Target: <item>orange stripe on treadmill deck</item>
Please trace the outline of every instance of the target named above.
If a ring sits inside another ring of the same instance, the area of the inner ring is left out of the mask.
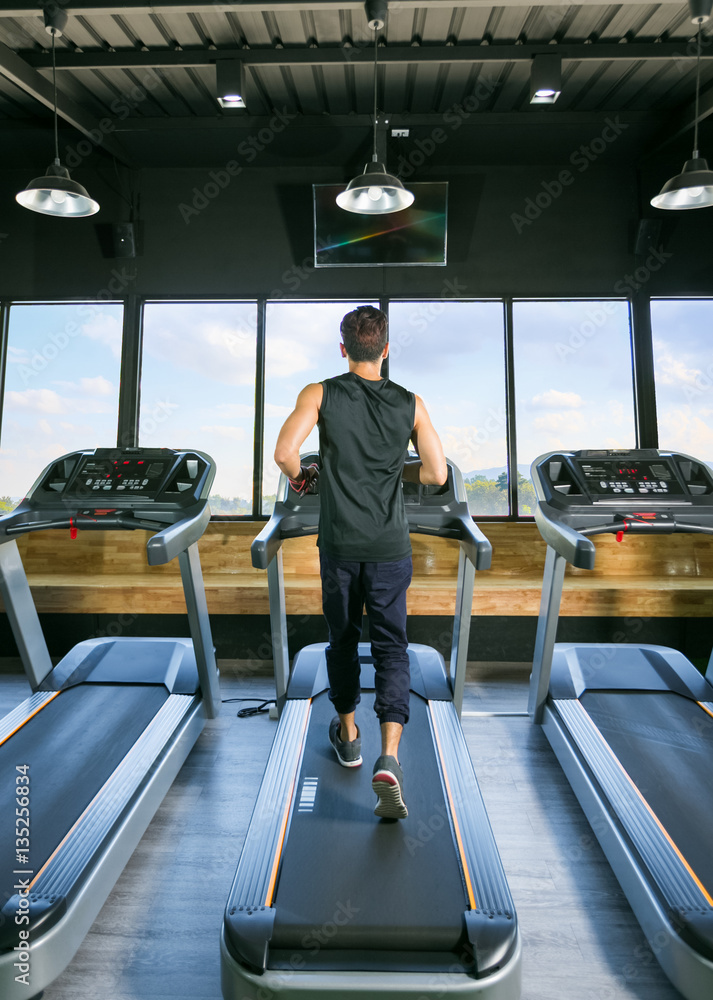
[[[0,741],[0,745],[4,744],[8,740],[16,733],[31,719],[35,716],[55,698],[56,698],[60,691],[56,691],[52,696],[47,699],[44,703],[37,708],[29,715],[4,738]]]
[[[477,906],[469,870],[467,864],[460,830],[456,814],[454,802],[448,777],[445,766],[435,717],[431,714],[431,720],[441,763],[444,780],[451,811],[456,839],[467,889],[467,893],[471,910],[477,910]]]
[[[697,702],[700,708],[710,716],[713,718],[713,712],[705,706],[706,705],[700,702]]]
[[[710,906],[713,906],[713,899],[680,850],[656,814],[606,740],[580,702],[580,707],[590,719],[594,728],[611,756],[622,772],[674,851],[696,885]]]
[[[294,797],[295,790],[304,751],[304,739],[311,711],[312,702],[310,698],[310,709],[306,713],[301,735],[302,751],[299,755],[292,779],[289,795],[288,795],[275,854],[265,902],[265,906],[271,907],[274,895],[281,856],[283,849],[291,807]]]

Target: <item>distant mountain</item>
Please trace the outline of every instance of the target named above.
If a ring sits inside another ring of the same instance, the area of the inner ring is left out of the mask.
[[[496,480],[501,473],[507,471],[507,466],[500,466],[487,469],[479,470],[463,473],[464,479],[470,479],[476,476],[482,476],[490,480]],[[518,464],[518,470],[526,479],[530,478],[530,464]]]

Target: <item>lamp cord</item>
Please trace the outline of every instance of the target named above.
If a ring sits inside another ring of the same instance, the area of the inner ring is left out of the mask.
[[[378,162],[377,151],[377,74],[378,70],[377,65],[378,39],[378,30],[375,26],[374,31],[374,90],[373,113],[373,151],[372,162]]]
[[[696,78],[696,93],[695,108],[694,131],[694,146],[693,157],[697,159],[699,154],[698,147],[699,102],[700,86],[700,68],[701,46],[701,23],[699,20],[697,34],[697,55]]]
[[[54,121],[55,155],[55,164],[59,165],[60,161],[59,157],[58,138],[57,94],[56,75],[55,42],[55,33],[53,30],[52,35],[52,64],[53,86],[53,99]]]

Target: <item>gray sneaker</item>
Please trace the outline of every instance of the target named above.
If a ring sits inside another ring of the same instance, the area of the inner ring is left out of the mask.
[[[374,810],[375,815],[383,818],[402,819],[408,817],[408,811],[402,797],[403,781],[403,772],[396,759],[392,756],[381,755],[377,760],[374,766],[372,782],[372,787],[378,798],[377,804]]]
[[[329,740],[335,751],[339,762],[342,766],[349,767],[356,767],[362,764],[360,731],[357,726],[357,738],[352,741],[343,741],[340,737],[340,728],[341,724],[339,718],[335,717],[330,723],[329,732]]]

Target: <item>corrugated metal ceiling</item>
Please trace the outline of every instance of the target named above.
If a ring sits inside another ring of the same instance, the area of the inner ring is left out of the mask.
[[[132,3],[121,5],[77,1],[66,6],[69,17],[62,37],[57,40],[59,94],[96,120],[120,118],[124,131],[132,121],[186,119],[205,122],[239,117],[240,113],[217,108],[214,60],[241,55],[249,67],[247,85],[249,115],[266,116],[279,109],[301,116],[370,116],[372,106],[373,40],[361,3],[291,3],[285,0],[261,3]],[[694,30],[686,3],[568,3],[520,5],[504,0],[497,6],[474,0],[426,3],[392,0],[385,29],[379,33],[379,109],[391,115],[437,119],[475,94],[479,96],[472,116],[517,115],[543,114],[529,104],[529,71],[534,46],[563,54],[563,91],[558,103],[548,110],[552,124],[570,114],[599,115],[625,112],[664,126],[673,112],[687,112],[695,85]],[[50,79],[50,41],[37,6],[8,2],[0,12],[0,40],[39,78]],[[0,75],[0,120],[46,120],[52,115],[45,102],[11,74]],[[701,75],[704,93],[703,118],[712,106],[713,55],[707,34]],[[6,63],[0,52],[0,73]]]

